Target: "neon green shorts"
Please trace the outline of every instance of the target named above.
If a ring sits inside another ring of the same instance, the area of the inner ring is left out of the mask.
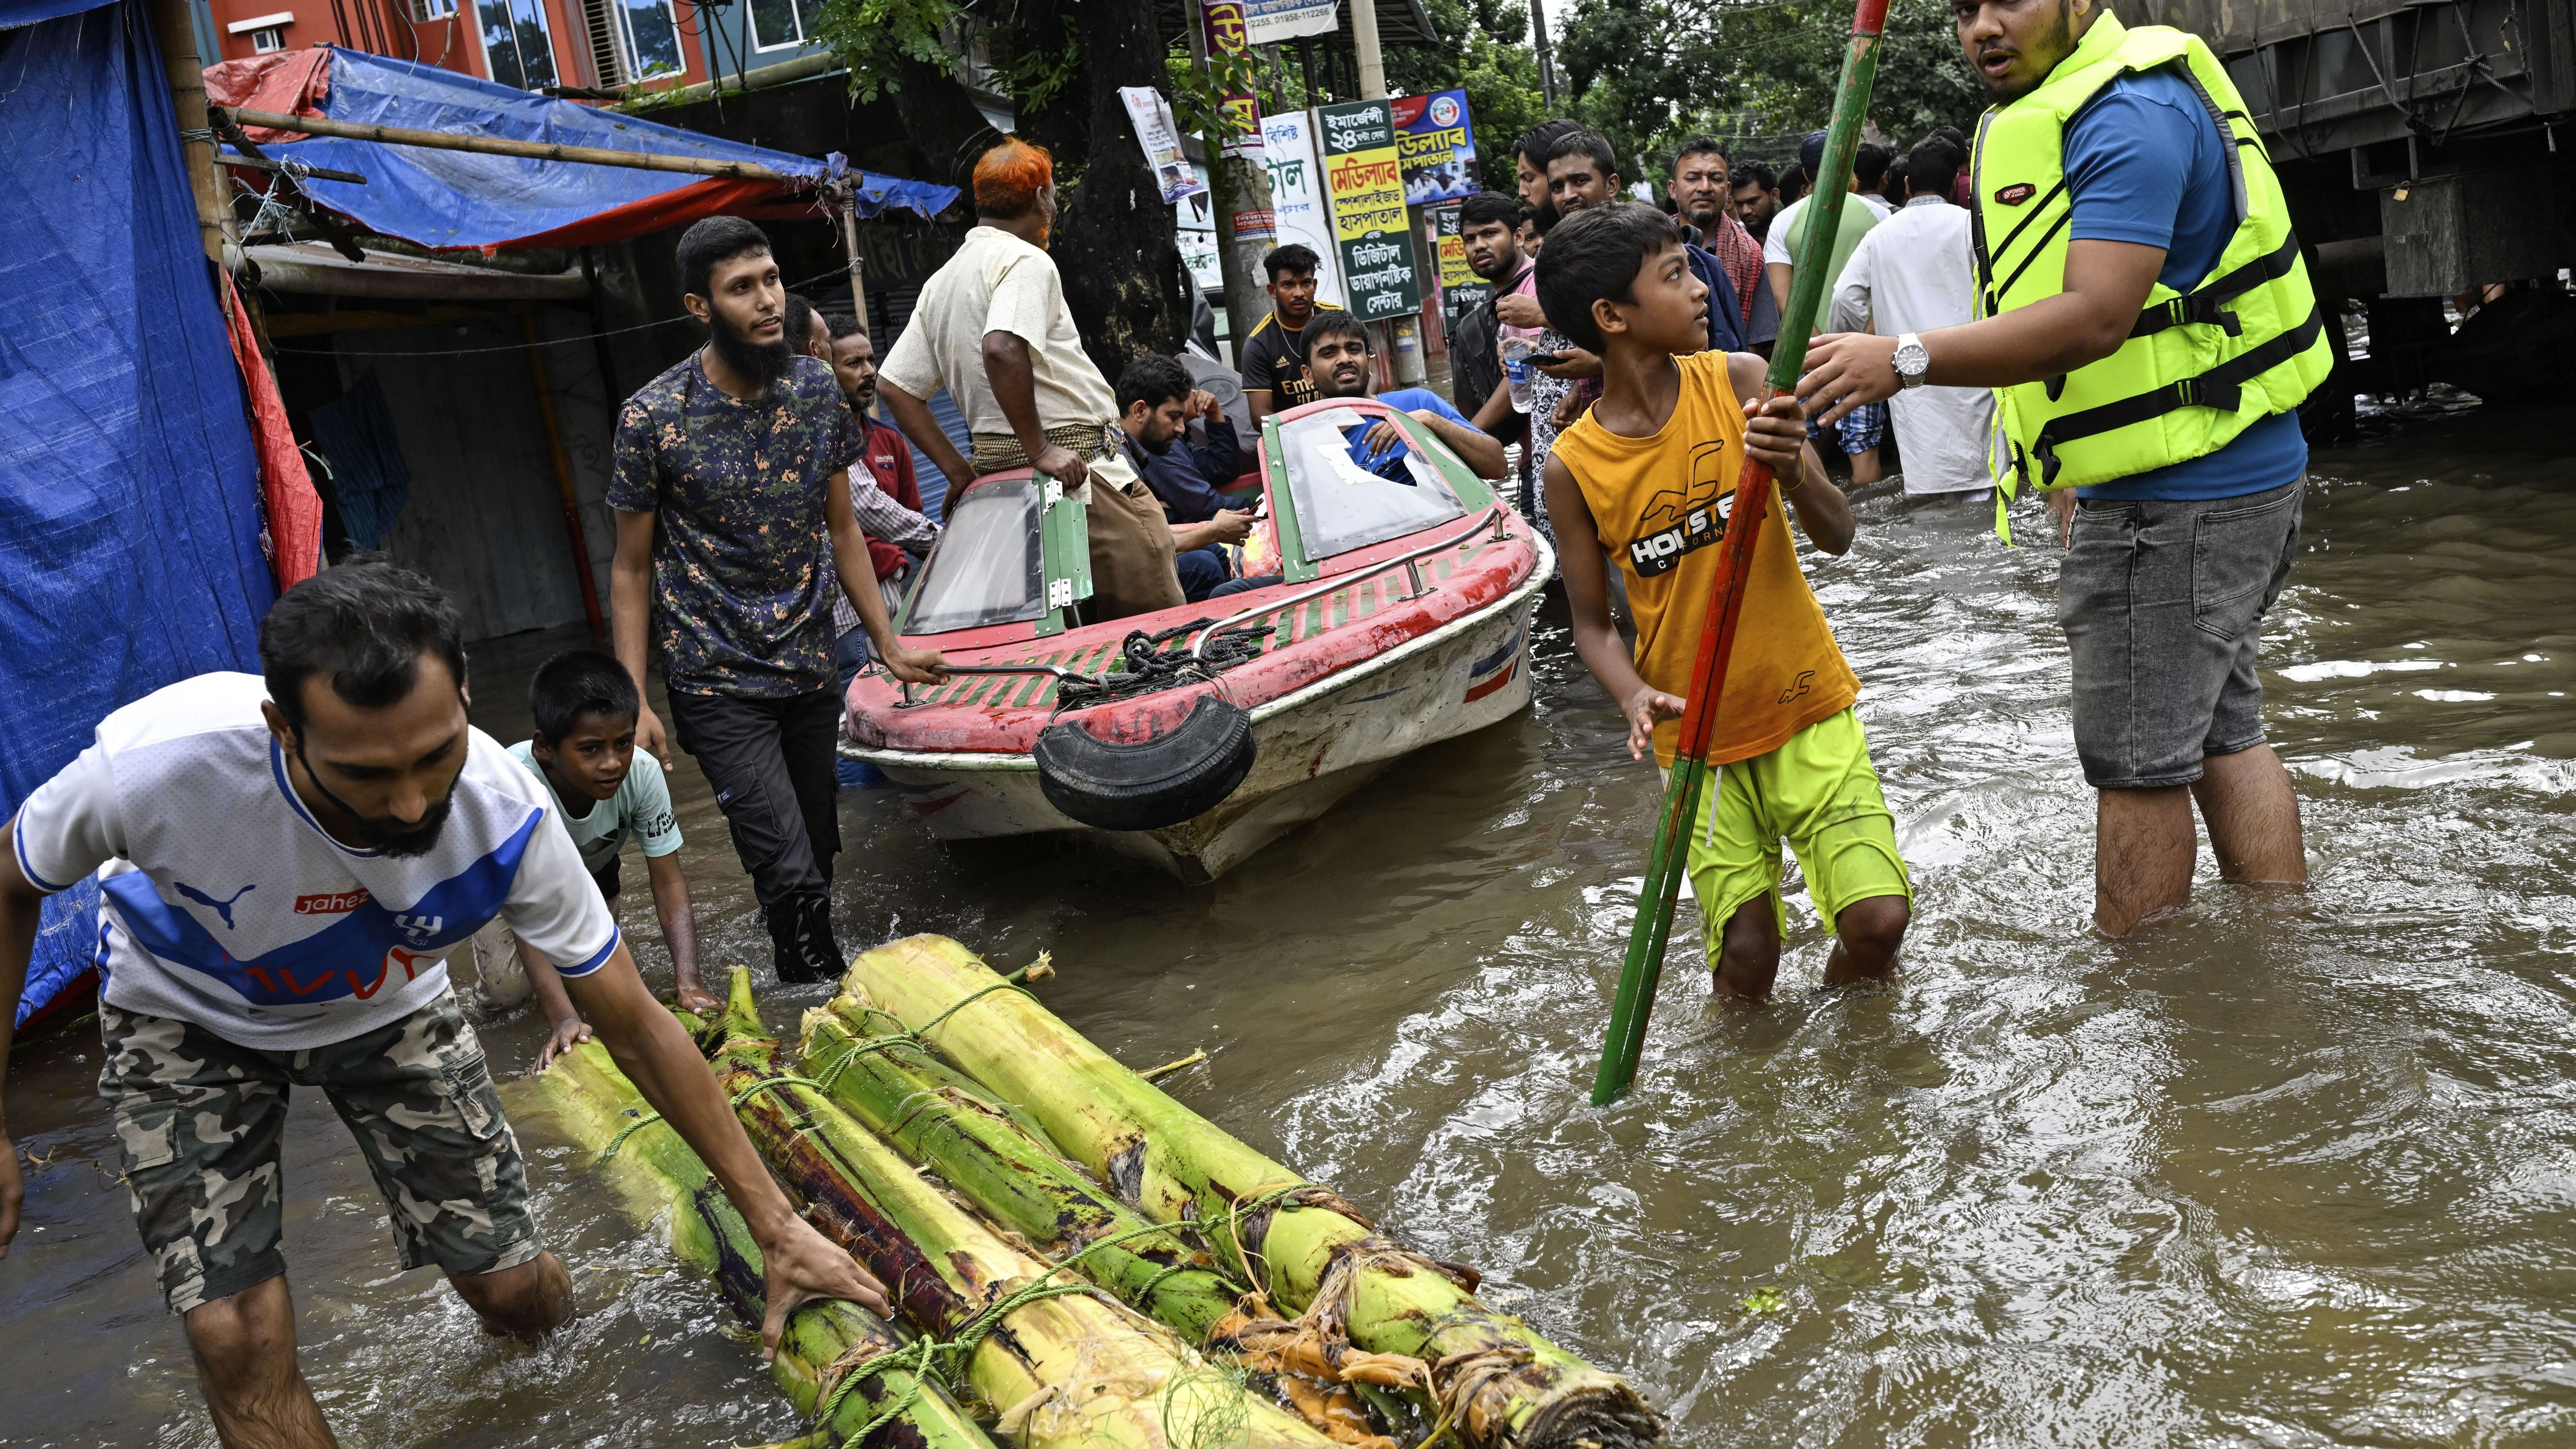
[[[1811,901],[1829,927],[1845,907],[1868,898],[1893,895],[1912,899],[1909,879],[1894,838],[1893,820],[1870,758],[1864,732],[1854,712],[1848,709],[1804,729],[1769,754],[1721,766],[1704,792],[1687,853],[1689,882],[1702,914],[1709,960],[1719,957],[1725,924],[1743,904],[1767,893],[1780,930],[1787,930],[1780,845],[1785,839],[1796,854]]]

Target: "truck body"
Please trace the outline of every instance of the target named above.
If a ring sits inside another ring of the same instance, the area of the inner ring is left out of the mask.
[[[2309,421],[2329,433],[2354,392],[2401,392],[2447,380],[2491,401],[2556,393],[2560,343],[2576,344],[2576,319],[2558,270],[2576,258],[2566,206],[2576,195],[2576,0],[2154,0],[2122,18],[2179,27],[2202,36],[2226,63],[2284,187],[2323,305],[2369,320]],[[2459,299],[2468,318],[2454,333],[2444,299]]]

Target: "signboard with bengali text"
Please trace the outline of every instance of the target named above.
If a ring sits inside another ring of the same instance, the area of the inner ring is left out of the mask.
[[[1462,198],[1479,191],[1472,122],[1464,90],[1452,89],[1426,95],[1394,98],[1392,105],[1406,201],[1417,206]]]
[[[1264,117],[1266,161],[1273,199],[1273,219],[1277,244],[1303,243],[1318,254],[1318,297],[1335,305],[1346,305],[1339,248],[1325,195],[1315,141],[1316,128],[1312,112],[1302,110]]]
[[[1492,286],[1474,273],[1467,263],[1459,203],[1453,202],[1432,207],[1424,213],[1436,247],[1444,337],[1454,342],[1460,319],[1491,296]]]
[[[1382,320],[1418,311],[1422,302],[1421,280],[1411,236],[1390,100],[1380,99],[1317,107],[1320,158],[1352,313],[1364,321]]]

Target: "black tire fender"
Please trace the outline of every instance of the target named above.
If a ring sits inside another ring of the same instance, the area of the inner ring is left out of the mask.
[[[1043,796],[1061,813],[1082,824],[1103,830],[1142,831],[1175,826],[1208,811],[1230,796],[1248,775],[1256,756],[1251,717],[1239,704],[1203,694],[1177,727],[1152,739],[1130,744],[1103,742],[1075,719],[1052,724],[1040,734],[1034,750]]]

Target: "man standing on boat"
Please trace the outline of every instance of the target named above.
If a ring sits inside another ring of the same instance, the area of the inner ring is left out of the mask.
[[[2297,550],[2307,451],[2294,409],[2327,374],[2332,356],[2279,186],[2228,73],[2201,40],[2166,26],[2126,27],[2092,0],[1960,0],[1953,10],[1965,54],[1999,101],[1978,129],[1973,204],[1980,320],[1917,336],[1829,335],[1811,351],[1800,395],[1837,400],[1832,416],[1920,385],[1995,387],[2016,477],[2047,490],[2072,533],[2061,571],[2059,617],[2070,644],[2075,747],[2097,798],[2095,925],[2113,936],[2187,902],[2197,853],[2192,814],[2196,801],[2225,881],[2303,886],[2307,875],[2296,793],[2262,731],[2257,660],[2262,619],[2283,588]]]
[[[1088,615],[1111,620],[1184,603],[1173,538],[1161,505],[1122,455],[1123,436],[1113,390],[1082,347],[1056,266],[1045,250],[1057,209],[1051,157],[1043,148],[1013,139],[985,151],[972,172],[977,224],[921,292],[910,322],[882,364],[878,390],[903,432],[953,481],[1027,466],[1085,498],[1093,589]],[[937,427],[926,404],[944,385],[963,412],[972,438],[972,466]]]
[[[676,250],[687,307],[712,330],[711,342],[639,390],[621,410],[608,501],[619,521],[611,590],[615,653],[646,691],[649,622],[657,622],[673,737],[707,774],[762,909],[782,982],[833,980],[846,965],[831,924],[830,879],[839,843],[836,748],[842,709],[833,666],[832,597],[843,594],[861,617],[878,654],[899,679],[930,682],[941,656],[897,644],[853,507],[849,471],[863,440],[828,365],[804,354],[785,333],[786,295],[764,233],[742,218],[712,217],[690,226]],[[636,745],[668,766],[670,741],[648,703],[637,718]]]
[[[87,751],[32,793],[0,835],[0,1069],[45,895],[99,878],[101,1092],[112,1110],[133,1214],[170,1309],[180,1314],[220,1441],[269,1449],[326,1449],[334,1440],[297,1366],[294,1311],[284,1274],[281,1148],[293,1088],[318,1088],[331,1098],[385,1200],[404,1269],[436,1265],[489,1332],[531,1340],[570,1318],[573,1288],[563,1262],[542,1249],[529,1209],[526,1170],[477,1039],[449,986],[443,959],[496,917],[548,960],[623,1072],[709,1167],[758,1239],[767,1276],[765,1340],[773,1349],[792,1308],[811,1297],[848,1298],[887,1312],[880,1285],[800,1219],[763,1164],[692,1042],[648,991],[544,784],[469,722],[459,615],[422,577],[365,556],[307,579],[280,598],[259,629],[264,676],[215,672],[169,686],[108,715]],[[0,1115],[0,1256],[8,1252],[24,1198],[18,1158]]]

